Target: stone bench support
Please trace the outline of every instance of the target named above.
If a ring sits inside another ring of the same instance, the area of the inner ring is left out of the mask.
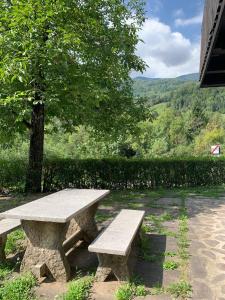
[[[135,264],[137,258],[138,246],[140,239],[140,229],[144,215],[144,211],[126,210],[122,210],[120,214],[116,218],[110,225],[89,247],[89,252],[96,252],[99,260],[99,265],[96,274],[96,281],[104,282],[111,273],[120,281],[127,281],[131,278]]]
[[[112,274],[120,281],[124,281],[128,280],[131,276],[132,270],[130,270],[130,268],[128,264],[129,258],[128,256],[119,256],[107,254],[98,254],[99,265],[96,274],[96,281],[104,282],[110,274]]]

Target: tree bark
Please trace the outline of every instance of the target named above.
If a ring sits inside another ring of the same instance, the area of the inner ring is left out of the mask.
[[[34,193],[42,191],[42,178],[43,160],[44,138],[44,103],[38,103],[33,105],[31,120],[30,139],[29,158],[29,162],[26,181],[25,191]]]

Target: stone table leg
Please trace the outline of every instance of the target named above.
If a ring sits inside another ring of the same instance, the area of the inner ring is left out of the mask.
[[[7,235],[2,235],[0,238],[0,262],[4,262],[6,259],[5,251],[5,247],[7,239]]]
[[[28,243],[27,247],[21,266],[21,271],[30,271],[36,275],[37,277],[41,277],[49,275],[57,281],[67,281],[70,276],[70,267],[67,261],[62,245],[65,238],[66,232],[69,224],[64,223],[42,222],[22,220],[21,224],[26,234],[28,239]]]
[[[97,224],[96,226],[95,220],[95,216],[99,203],[95,203],[95,204],[88,208],[78,215],[75,216],[70,222],[70,224],[67,232],[66,237],[67,238],[76,232],[82,231],[82,239],[89,244],[97,237],[98,233]]]

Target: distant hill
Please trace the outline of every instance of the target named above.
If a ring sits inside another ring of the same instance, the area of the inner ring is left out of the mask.
[[[154,81],[161,80],[161,78],[148,78],[150,77],[138,76],[140,77],[135,77],[134,80],[147,81]]]
[[[164,79],[158,78],[136,77],[134,80],[134,92],[135,96],[140,97],[156,97],[157,99],[160,92],[160,95],[176,90],[179,86],[185,85],[191,82],[192,83],[196,83],[198,79],[198,73],[193,73],[195,74],[191,74],[180,76],[176,78],[162,78]],[[167,99],[166,101],[162,101],[163,102],[167,102]],[[161,101],[159,102],[156,103],[160,103]]]
[[[217,111],[225,113],[225,89],[220,88],[220,89],[213,88],[209,89],[200,89],[198,80],[199,78],[199,73],[189,74],[180,76],[176,78],[164,78],[166,79],[158,78],[137,77],[134,80],[133,90],[136,97],[143,97],[148,99],[149,104],[153,106],[162,103],[166,103],[176,109],[180,110],[185,109],[189,109],[195,103],[199,101],[203,104],[207,110],[212,111]]]
[[[199,79],[199,73],[193,73],[191,74],[183,75],[176,78],[176,79],[184,81],[198,81]]]
[[[167,81],[169,80],[173,81],[175,80],[184,81],[198,81],[199,77],[199,73],[191,73],[193,74],[188,74],[173,78],[152,78],[141,76],[135,77],[134,80],[147,81],[165,81],[163,80]]]

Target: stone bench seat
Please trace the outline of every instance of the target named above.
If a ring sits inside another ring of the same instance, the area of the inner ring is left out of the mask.
[[[98,254],[99,265],[96,274],[96,281],[105,281],[112,272],[118,280],[123,281],[128,280],[131,276],[132,271],[134,264],[136,254],[134,250],[137,250],[137,242],[139,238],[139,230],[142,224],[144,216],[145,211],[133,210],[127,210],[123,209],[112,222],[94,241],[88,248],[90,252],[94,252]]]
[[[5,247],[7,239],[7,235],[13,231],[21,226],[21,224],[20,220],[12,219],[4,219],[0,220],[0,262],[4,261],[6,257],[5,254]]]

